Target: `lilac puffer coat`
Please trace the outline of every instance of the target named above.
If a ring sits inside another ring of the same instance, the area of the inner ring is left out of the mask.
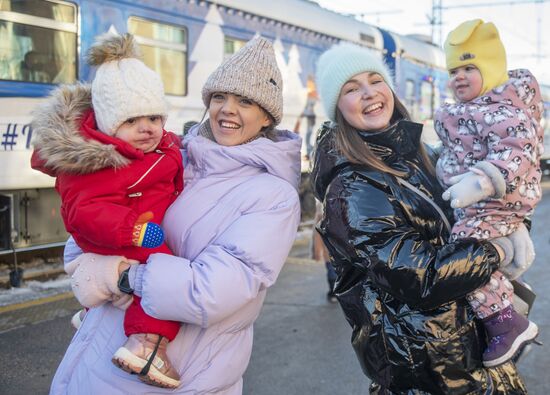
[[[162,319],[183,322],[179,334],[168,346],[168,354],[182,378],[182,385],[176,390],[165,390],[147,385],[111,364],[112,355],[125,341],[122,322],[125,313],[109,303],[89,311],[81,327],[74,337],[56,373],[51,388],[51,394],[161,394],[165,393],[238,395],[242,393],[242,376],[249,362],[253,337],[253,324],[259,314],[268,288],[274,284],[294,241],[300,218],[300,205],[297,191],[300,175],[300,138],[291,132],[279,131],[276,141],[260,138],[248,144],[232,147],[221,146],[197,134],[196,128],[184,144],[185,184],[184,191],[167,211],[163,224],[169,246],[176,256],[152,254],[147,265],[141,265],[136,281],[136,289],[141,289],[143,307],[149,315]]]

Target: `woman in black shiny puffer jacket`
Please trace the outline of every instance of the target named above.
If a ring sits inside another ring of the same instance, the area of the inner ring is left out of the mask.
[[[324,205],[324,215],[318,227],[328,248],[338,275],[335,292],[353,331],[352,344],[365,374],[372,380],[371,394],[526,394],[526,387],[512,362],[490,369],[482,367],[481,356],[485,346],[484,333],[464,296],[489,281],[491,273],[499,267],[500,257],[511,253],[507,244],[467,239],[448,244],[450,232],[446,224],[453,215],[441,197],[442,190],[435,177],[432,166],[420,140],[422,125],[407,121],[408,114],[389,86],[387,68],[363,49],[335,47],[320,58],[317,75],[318,87],[327,115],[337,123],[326,123],[319,132],[312,173],[315,195]],[[353,133],[353,138],[342,141],[340,134]],[[344,63],[352,54],[354,62]]]

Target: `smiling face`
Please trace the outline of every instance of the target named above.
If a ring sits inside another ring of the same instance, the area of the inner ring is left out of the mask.
[[[467,102],[472,100],[480,95],[483,83],[482,75],[477,67],[473,65],[464,65],[449,71],[450,79],[448,83],[450,88],[453,92],[458,102]]]
[[[337,106],[347,122],[353,127],[359,130],[368,131],[376,131],[381,130],[389,126],[392,115],[394,111],[394,99],[393,94],[389,86],[379,74],[370,72],[364,72],[354,76],[343,85],[338,101]]]
[[[215,92],[211,97],[208,111],[210,125],[215,139],[218,144],[226,146],[235,146],[245,143],[259,134],[262,128],[269,126],[272,122],[268,114],[257,104],[251,100],[244,97],[228,93]]]
[[[122,140],[127,142],[135,148],[141,150],[145,153],[152,152],[158,146],[163,134],[163,121],[161,115],[153,115],[149,116],[130,118],[123,123],[115,132],[114,136]]]

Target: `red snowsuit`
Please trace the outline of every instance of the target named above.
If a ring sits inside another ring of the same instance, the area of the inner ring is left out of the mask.
[[[145,263],[151,253],[172,253],[165,243],[155,249],[132,246],[132,230],[140,214],[151,211],[154,217],[150,221],[160,224],[167,209],[183,188],[183,167],[180,149],[181,143],[176,135],[164,131],[163,136],[155,151],[145,154],[124,141],[107,135],[97,130],[93,111],[89,109],[82,114],[82,120],[78,130],[86,144],[105,144],[112,145],[118,154],[129,160],[128,164],[122,167],[105,167],[95,171],[90,167],[77,169],[80,172],[63,171],[63,164],[56,169],[47,166],[43,146],[36,147],[31,160],[32,167],[56,178],[56,188],[62,199],[61,213],[67,230],[74,238],[83,251],[107,255],[119,255]],[[127,336],[137,333],[156,333],[165,336],[171,341],[179,332],[180,323],[171,321],[162,321],[149,316],[141,309],[140,298],[134,295],[134,299],[125,316],[124,327]],[[53,139],[41,143],[51,145],[58,144],[61,151],[67,149],[66,143]],[[86,146],[82,145],[82,155],[91,162],[98,161],[91,155],[87,155]]]

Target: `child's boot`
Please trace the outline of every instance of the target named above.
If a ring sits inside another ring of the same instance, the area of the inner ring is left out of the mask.
[[[113,356],[112,361],[115,365],[130,373],[137,374],[141,380],[155,386],[166,388],[177,388],[180,384],[180,376],[172,366],[167,354],[166,349],[169,342],[167,338],[157,334],[131,334],[124,345],[117,350]]]
[[[522,315],[517,313],[512,306],[508,307],[484,319],[483,322],[486,329],[489,341],[488,347],[483,354],[483,363],[485,367],[493,367],[504,363],[511,359],[521,350],[523,346],[533,341],[538,334],[538,329],[537,325],[530,321]]]

